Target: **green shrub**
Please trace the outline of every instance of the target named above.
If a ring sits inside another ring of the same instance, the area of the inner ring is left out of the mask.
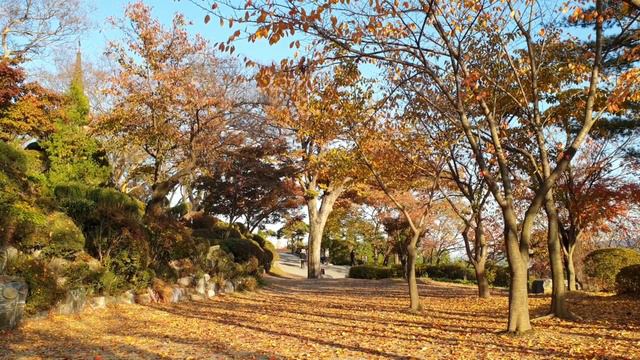
[[[616,284],[616,277],[619,271],[624,267],[636,264],[640,264],[640,253],[632,249],[616,248],[608,248],[593,251],[586,256],[584,262],[584,269],[585,273],[588,277],[589,286],[597,290],[610,291],[614,291]]]
[[[15,179],[20,181],[24,180],[24,176],[27,171],[27,155],[24,151],[2,141],[0,141],[0,172],[4,173],[9,178]]]
[[[101,282],[100,280],[103,273],[102,269],[92,269],[88,263],[84,262],[75,262],[70,264],[70,266],[65,269],[63,274],[67,279],[65,286],[68,289],[85,288],[90,294],[99,292],[101,289]]]
[[[115,274],[111,271],[104,271],[99,280],[100,283],[99,290],[102,294],[107,295],[118,295],[126,290],[126,282],[122,278]]]
[[[349,277],[359,279],[381,279],[402,277],[403,272],[401,267],[385,267],[370,265],[359,265],[357,266],[352,266],[349,271]]]
[[[106,268],[122,279],[129,287],[138,289],[147,287],[155,276],[155,272],[151,269],[149,269],[143,256],[140,252],[133,250],[123,249],[114,256],[105,260]]]
[[[622,294],[631,294],[640,297],[640,264],[636,264],[624,267],[620,270],[616,276],[616,287],[617,293]]]
[[[85,239],[82,232],[73,221],[73,220],[64,214],[56,212],[49,216],[49,220],[48,227],[50,240],[48,246],[44,249],[47,255],[69,257],[75,253],[84,250]]]
[[[220,241],[221,248],[227,252],[233,254],[235,261],[240,262],[246,262],[252,257],[258,259],[261,265],[264,265],[266,259],[265,252],[258,243],[253,240],[242,238],[228,238],[230,239]]]
[[[8,262],[6,270],[7,274],[24,278],[29,288],[29,291],[25,307],[25,312],[30,315],[49,309],[64,298],[66,294],[66,289],[58,285],[55,274],[47,268],[46,260],[22,254]]]
[[[252,257],[244,264],[243,265],[243,273],[247,274],[248,275],[257,275],[259,274],[260,264],[258,259],[254,257]]]
[[[488,282],[493,286],[502,287],[510,287],[510,274],[509,267],[497,265],[498,264],[487,263],[485,268]]]
[[[475,280],[475,272],[473,269],[461,264],[440,264],[436,265],[426,264],[421,264],[416,267],[416,276],[420,277],[427,276],[433,279],[465,280]]]
[[[70,258],[74,254],[84,249],[85,241],[84,235],[71,218],[60,212],[54,212],[46,217],[46,223],[41,225],[35,222],[32,223],[33,228],[21,242],[20,247],[25,250],[42,250],[45,255],[56,257]]]
[[[274,246],[270,241],[266,240],[264,245],[263,248],[265,252],[265,262],[264,266],[266,271],[269,271],[273,263],[277,262],[279,259],[279,254]]]

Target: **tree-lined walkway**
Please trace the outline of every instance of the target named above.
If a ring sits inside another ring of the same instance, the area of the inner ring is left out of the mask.
[[[55,316],[49,319],[29,321],[19,331],[0,335],[0,359],[46,359],[57,358],[87,359],[130,358],[139,359],[204,358],[333,358],[348,359],[395,358],[589,358],[626,359],[640,356],[640,301],[612,297],[574,296],[570,302],[572,310],[583,318],[583,322],[574,323],[552,319],[539,322],[534,333],[518,337],[497,333],[504,329],[507,313],[507,299],[504,293],[489,299],[477,299],[475,288],[441,283],[421,284],[420,289],[425,309],[420,315],[406,312],[407,297],[405,284],[398,280],[375,281],[346,279],[309,280],[268,278],[270,285],[255,293],[243,293],[218,297],[212,301],[150,306],[122,305],[86,313],[78,317]],[[548,297],[532,297],[531,304],[534,314],[544,312],[548,307]]]

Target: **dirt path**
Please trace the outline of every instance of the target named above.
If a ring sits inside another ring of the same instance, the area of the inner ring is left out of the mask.
[[[640,358],[640,301],[607,297],[572,298],[573,310],[586,319],[581,324],[554,320],[545,320],[537,324],[535,333],[519,337],[496,334],[505,327],[507,299],[502,293],[489,300],[476,299],[473,288],[440,283],[421,285],[425,312],[411,315],[405,311],[408,301],[404,284],[400,281],[375,281],[344,279],[308,280],[268,278],[271,285],[255,293],[244,293],[218,297],[211,301],[152,306],[124,305],[87,313],[79,317],[55,316],[45,320],[29,321],[17,332],[0,334],[0,358],[7,359],[149,359],[288,358],[315,359],[431,358],[454,359],[499,358],[574,358],[587,359],[598,358],[617,359]],[[547,307],[548,298],[535,297],[530,301],[535,313],[541,313]]]

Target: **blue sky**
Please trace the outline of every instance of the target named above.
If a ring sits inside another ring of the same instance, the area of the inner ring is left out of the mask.
[[[92,7],[90,14],[91,30],[78,36],[82,46],[83,58],[90,61],[95,62],[102,56],[108,41],[118,41],[122,35],[107,22],[108,17],[123,18],[126,6],[134,0],[86,0]],[[231,29],[227,26],[221,27],[218,21],[214,20],[204,25],[205,11],[188,1],[164,0],[144,0],[144,2],[152,7],[152,15],[168,26],[176,11],[184,14],[188,20],[192,21],[193,25],[189,27],[189,32],[193,34],[199,33],[211,42],[226,41],[231,34],[238,28]],[[250,43],[245,40],[238,40],[235,44],[236,50],[233,55],[241,58],[245,56],[261,63],[267,63],[293,55],[293,50],[289,49],[290,40],[286,39],[279,43],[271,46],[264,39],[255,43]],[[69,44],[64,49],[74,48],[69,54],[72,60],[76,46]],[[47,67],[50,59],[42,59],[41,64]],[[59,52],[51,56],[60,56]]]

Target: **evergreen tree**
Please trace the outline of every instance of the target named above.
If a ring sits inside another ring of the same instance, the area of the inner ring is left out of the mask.
[[[89,101],[84,92],[81,54],[78,49],[72,78],[69,88],[66,94],[67,100],[64,117],[56,125],[56,132],[44,143],[49,162],[49,168],[48,177],[51,185],[55,186],[59,184],[74,183],[80,183],[92,186],[97,186],[107,182],[110,175],[110,168],[104,151],[98,141],[87,133],[86,127],[89,122]]]

